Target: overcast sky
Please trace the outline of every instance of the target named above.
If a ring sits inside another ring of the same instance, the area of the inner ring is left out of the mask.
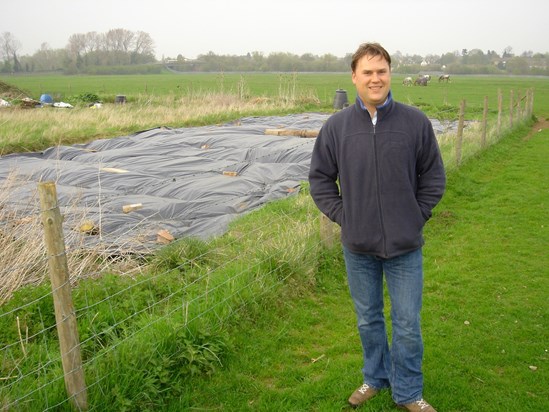
[[[183,56],[189,59],[210,52],[220,55],[240,55],[256,51],[261,52],[266,56],[273,52],[287,52],[299,55],[306,53],[321,55],[329,53],[341,57],[353,52],[360,43],[367,41],[378,41],[392,54],[399,51],[405,54],[440,54],[467,49],[495,50],[500,55],[507,46],[517,55],[527,51],[549,53],[549,0],[458,0],[454,1],[430,0],[231,0],[30,0],[9,1],[3,0],[0,11],[0,33],[9,32],[21,43],[19,55],[34,54],[44,42],[54,49],[65,47],[71,34],[92,32],[105,33],[110,29],[123,28],[134,32],[144,31],[153,38],[157,58]]]

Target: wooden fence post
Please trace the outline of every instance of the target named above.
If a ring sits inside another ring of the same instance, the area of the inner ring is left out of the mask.
[[[513,106],[514,96],[514,92],[512,89],[510,92],[510,102],[509,106],[510,110],[509,109],[510,121],[509,125],[511,129],[513,126],[513,112],[514,108]]]
[[[62,225],[62,219],[57,202],[56,186],[54,182],[42,182],[38,185],[42,214],[42,221],[44,228],[44,237],[48,254],[48,263],[52,288],[56,321],[66,390],[71,403],[78,410],[84,411],[88,409],[87,400],[87,392],[85,384],[76,319],[71,292]]]
[[[335,236],[333,222],[325,215],[321,213],[320,220],[320,233],[321,241],[324,246],[329,249],[334,246]]]
[[[522,94],[519,89],[519,91],[517,93],[517,108],[516,119],[520,122],[518,123],[522,122],[522,106],[521,108],[522,100]]]
[[[503,96],[501,90],[502,89],[498,89],[498,108],[497,127],[497,134],[498,138],[500,136],[501,128],[502,110]]]
[[[533,111],[533,89],[528,89],[526,94],[525,109],[525,119],[530,119],[532,115]]]
[[[456,163],[459,167],[461,161],[462,141],[463,139],[464,117],[466,102],[465,100],[462,100],[460,106],[457,134],[456,141]]]
[[[488,102],[488,96],[484,96],[484,108],[483,112],[482,129],[481,142],[481,146],[483,149],[486,145],[487,127]]]
[[[529,118],[533,115],[534,101],[534,89],[531,89],[529,105]]]

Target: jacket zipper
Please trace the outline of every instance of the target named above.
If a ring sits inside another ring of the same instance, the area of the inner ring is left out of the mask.
[[[387,257],[387,253],[386,238],[383,215],[383,211],[381,198],[380,181],[380,175],[379,177],[380,170],[378,161],[377,142],[376,125],[373,125],[373,133],[374,153],[375,169],[376,173],[376,177],[377,205],[378,203],[380,221],[382,237],[383,251],[384,257]]]

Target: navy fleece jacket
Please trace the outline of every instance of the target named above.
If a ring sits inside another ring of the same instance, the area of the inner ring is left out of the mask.
[[[322,127],[315,143],[312,155],[309,175],[310,189],[313,200],[322,213],[341,226],[341,241],[351,251],[389,258],[397,256],[420,248],[424,243],[422,232],[424,224],[431,216],[432,210],[444,193],[446,179],[442,160],[431,122],[420,110],[394,101],[390,94],[387,102],[377,108],[377,123],[373,125],[369,112],[363,108],[358,98],[355,104],[332,115]]]

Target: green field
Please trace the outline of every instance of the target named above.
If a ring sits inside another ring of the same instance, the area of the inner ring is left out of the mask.
[[[295,90],[302,93],[314,92],[320,100],[322,106],[326,108],[332,103],[336,90],[340,88],[348,91],[349,99],[354,100],[354,86],[348,73],[289,73],[284,74],[268,73],[219,73],[171,74],[157,75],[105,76],[70,76],[56,75],[34,76],[0,76],[0,80],[14,85],[28,92],[37,99],[45,92],[60,100],[84,93],[95,93],[105,102],[113,102],[116,95],[126,95],[130,103],[143,94],[159,96],[197,94],[207,92],[217,92],[236,93],[243,85],[251,96],[277,97],[283,92]],[[451,105],[457,107],[463,98],[472,107],[482,107],[484,96],[488,96],[490,102],[497,102],[498,89],[508,97],[510,89],[524,96],[526,90],[531,88],[535,91],[536,111],[542,116],[549,116],[549,78],[542,77],[494,76],[451,76],[451,83],[439,83],[434,77],[428,87],[413,86],[407,87],[402,85],[403,75],[393,75],[393,90],[395,99],[413,104],[423,103],[435,106]]]
[[[31,98],[38,100],[42,94],[50,94],[56,102],[62,101],[74,105],[73,109],[18,110],[17,106],[0,110],[0,155],[17,152],[38,151],[57,145],[70,145],[103,138],[123,136],[140,131],[164,126],[174,128],[222,123],[248,116],[263,116],[310,112],[332,112],[336,90],[343,89],[347,91],[349,101],[353,103],[356,95],[349,73],[207,73],[179,74],[168,73],[160,75],[78,76],[46,75],[38,76],[0,76],[0,80],[20,89]],[[534,94],[534,115],[542,119],[549,117],[549,77],[477,76],[453,76],[450,83],[439,83],[435,77],[427,87],[402,85],[403,76],[394,75],[392,89],[396,100],[418,107],[430,117],[445,120],[457,120],[461,101],[466,101],[465,120],[480,120],[483,114],[484,98],[488,98],[488,118],[493,121],[498,115],[498,94],[502,96],[502,116],[507,122],[513,92],[513,107],[524,106],[527,91],[532,90]],[[103,109],[96,111],[89,110],[90,98],[103,101]],[[126,105],[114,104],[117,95],[126,95]],[[21,96],[11,97],[17,105]]]
[[[348,410],[345,399],[360,382],[361,353],[339,248],[324,248],[318,230],[319,214],[304,186],[298,195],[269,204],[233,223],[227,234],[207,242],[183,239],[138,262],[121,261],[123,268],[98,269],[100,264],[112,260],[95,254],[81,269],[92,276],[79,279],[73,291],[91,410],[132,410],[323,411]],[[548,365],[547,270],[548,130],[532,134],[532,119],[505,131],[489,150],[479,150],[459,167],[448,171],[448,190],[427,226],[425,300],[422,320],[426,342],[425,367],[425,397],[443,412],[549,411],[546,389],[549,384]],[[96,94],[106,105],[96,111],[79,102],[72,110],[4,108],[0,110],[0,154],[118,136],[161,125],[178,127],[221,122],[245,116],[311,111],[331,112],[335,89],[344,88],[355,98],[349,74],[298,74],[210,74],[84,77],[50,76],[4,76],[0,79],[24,90],[35,99],[46,92],[63,101],[84,94]],[[70,410],[64,385],[49,283],[43,282],[22,287],[0,309],[0,410]],[[520,77],[455,77],[451,84],[440,84],[435,80],[427,87],[403,87],[400,77],[393,77],[395,99],[417,106],[433,117],[456,116],[460,101],[467,100],[467,120],[481,118],[484,96],[488,96],[493,121],[499,90],[505,96],[507,112],[510,92],[524,96],[527,89],[534,89],[534,115],[540,119],[549,118],[549,79]],[[28,240],[12,241],[28,224],[5,211],[0,241],[4,252],[14,245],[13,264],[0,263],[11,277],[18,267],[28,268],[33,275],[46,273],[45,260],[35,266],[24,259],[25,252],[37,249]],[[390,395],[386,390],[362,411],[394,411]],[[127,95],[127,105],[112,104],[117,94]],[[72,253],[79,263],[87,262],[83,253]],[[33,238],[40,239],[42,232],[39,221]],[[13,280],[14,289],[24,283]]]

